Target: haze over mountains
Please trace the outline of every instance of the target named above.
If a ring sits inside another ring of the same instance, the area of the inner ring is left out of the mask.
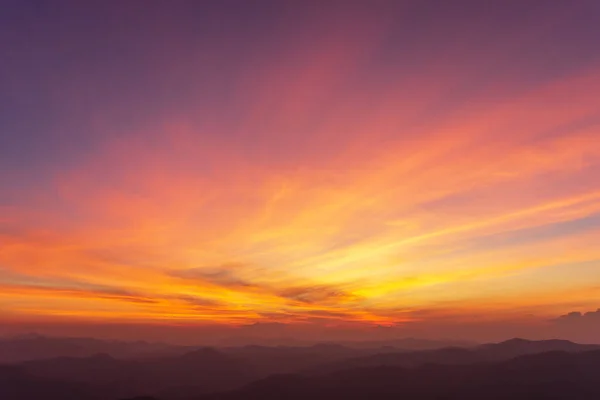
[[[508,398],[529,393],[536,399],[552,392],[562,398],[586,398],[599,390],[590,383],[600,376],[600,345],[585,345],[562,340],[534,341],[514,339],[499,343],[473,345],[438,342],[438,349],[431,349],[435,342],[412,339],[398,339],[397,346],[357,343],[353,346],[327,343],[308,346],[262,346],[252,345],[220,348],[175,346],[142,342],[110,342],[94,339],[64,338],[48,338],[37,335],[0,340],[0,398],[10,400],[51,399],[111,400],[149,396],[163,400],[315,398],[392,398],[396,396],[407,396],[411,399],[470,398]],[[26,349],[30,351],[19,353],[29,361],[18,360],[16,349]]]
[[[199,347],[142,341],[101,340],[92,338],[68,337],[53,337],[35,334],[23,334],[9,337],[0,338],[0,362],[14,362],[57,357],[82,357],[100,354],[106,354],[116,358],[141,357],[148,355],[158,355],[181,354],[197,349]],[[346,348],[372,348],[389,347],[416,350],[422,350],[453,346],[459,346],[466,347],[475,345],[475,342],[452,340],[434,340],[409,338],[383,340],[335,342]],[[282,348],[304,348],[323,343],[311,341],[303,341],[285,338],[271,340],[235,337],[222,341],[218,348],[242,348],[246,352],[250,353],[275,346]]]

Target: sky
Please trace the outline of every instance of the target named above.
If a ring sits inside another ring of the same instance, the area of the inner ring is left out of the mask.
[[[600,2],[595,0],[469,1],[333,1],[57,1],[7,0],[0,19],[0,332],[40,331],[64,334],[192,340],[250,334],[324,338],[368,338],[390,336],[456,337],[483,340],[514,336],[541,338],[558,336],[585,341],[597,340],[600,328],[600,198]]]

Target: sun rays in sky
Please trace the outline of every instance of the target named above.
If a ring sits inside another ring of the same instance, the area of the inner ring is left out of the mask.
[[[141,10],[121,4],[93,11],[114,17],[108,23],[77,6],[49,11],[55,19],[37,14],[19,27],[22,36],[10,46],[12,59],[2,70],[11,82],[6,123],[0,165],[0,312],[9,321],[123,321],[188,324],[249,324],[258,322],[393,325],[448,318],[468,321],[517,319],[527,315],[542,321],[574,310],[596,309],[600,296],[600,59],[590,37],[600,33],[585,16],[599,7],[582,1],[580,7],[513,5],[503,13],[473,4],[464,9],[440,7],[434,10],[396,2],[346,7],[279,6],[233,11],[206,5],[164,5]],[[35,72],[34,63],[44,63],[44,71]]]

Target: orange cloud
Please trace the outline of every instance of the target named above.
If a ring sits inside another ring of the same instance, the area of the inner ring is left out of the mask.
[[[492,60],[510,58],[515,51],[538,41],[538,34],[523,27],[517,34],[519,44],[497,38],[496,46],[473,55],[469,49],[481,39],[470,38],[466,49],[459,39],[432,57],[435,62],[405,60],[390,48],[394,19],[353,10],[336,24],[324,16],[311,22],[315,30],[296,37],[281,26],[291,43],[238,70],[228,89],[232,104],[220,109],[197,92],[185,95],[191,111],[148,117],[148,122],[123,133],[110,119],[94,121],[102,139],[86,156],[56,171],[42,187],[29,187],[23,203],[0,208],[0,306],[12,314],[117,321],[212,322],[235,325],[260,321],[299,323],[316,320],[374,324],[401,324],[416,318],[416,310],[431,310],[427,318],[495,312],[498,318],[520,308],[546,316],[582,300],[574,288],[593,293],[587,286],[569,277],[575,267],[600,260],[597,244],[600,217],[599,146],[600,75],[595,64],[561,76],[520,84],[513,73],[495,71]],[[480,67],[496,77],[474,88],[468,83]],[[541,20],[543,29],[551,29],[554,19]],[[200,64],[203,55],[192,54],[189,59]],[[586,269],[589,279],[600,278]],[[536,285],[544,279],[544,291]]]

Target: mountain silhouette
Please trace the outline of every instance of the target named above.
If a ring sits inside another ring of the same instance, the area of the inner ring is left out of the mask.
[[[0,338],[0,363],[12,363],[49,358],[66,357],[87,357],[101,353],[105,353],[117,358],[124,358],[163,355],[172,355],[179,354],[189,351],[189,347],[169,345],[161,343],[150,343],[142,341],[133,342],[115,341],[108,341],[90,338],[69,338],[49,337],[33,334],[28,334],[9,338]]]
[[[238,359],[251,366],[254,371],[263,376],[278,373],[295,372],[316,367],[322,364],[337,362],[351,358],[382,353],[390,350],[383,348],[356,348],[335,344],[326,343],[305,347],[279,346],[274,347],[262,346],[247,346],[221,349],[226,353]]]
[[[86,385],[73,382],[60,381],[35,377],[27,373],[20,368],[11,366],[0,366],[0,399],[5,400],[63,400],[67,399],[86,400],[102,400],[106,398],[103,394],[91,388]]]
[[[136,398],[168,400],[263,399],[379,398],[436,399],[596,399],[597,389],[590,383],[600,377],[600,346],[579,344],[561,340],[535,341],[512,339],[504,342],[468,348],[451,347],[434,350],[408,351],[391,348],[353,348],[337,344],[322,344],[306,347],[285,347],[248,346],[218,349],[205,347],[177,355],[146,356],[123,359],[104,353],[83,357],[61,357],[28,361],[0,367],[0,400],[46,399],[105,400]]]
[[[366,368],[355,368],[317,376],[287,375],[272,376],[235,391],[202,396],[195,400],[254,400],[285,399],[289,400],[349,399],[472,400],[488,399],[493,400],[540,400],[544,399],[589,400],[600,398],[600,351],[575,353],[553,352],[522,356],[512,360],[499,362],[486,362],[463,365],[451,365],[429,364],[414,368],[393,367],[385,366]]]
[[[516,338],[499,343],[487,344],[472,348],[444,348],[435,350],[413,351],[397,351],[346,359],[342,361],[322,365],[302,371],[308,373],[324,373],[353,368],[384,366],[416,367],[426,364],[438,364],[459,365],[477,363],[489,361],[499,361],[506,360],[523,355],[554,351],[579,352],[600,349],[600,345],[591,345],[579,344],[564,340],[532,341]]]
[[[170,397],[211,392],[234,388],[262,377],[254,372],[242,362],[212,348],[203,348],[178,356],[124,360],[116,359],[104,353],[85,358],[67,357],[30,361],[20,364],[21,369],[33,377],[91,385],[100,389],[104,393],[110,393],[115,397],[157,394]]]
[[[600,349],[600,345],[594,345],[580,344],[565,340],[556,340],[558,339],[549,340],[533,341],[519,338],[515,338],[503,342],[480,345],[477,349],[478,353],[482,354],[486,359],[495,359],[499,360],[516,357],[522,355],[533,354],[537,353],[555,351],[576,352],[594,350]]]

